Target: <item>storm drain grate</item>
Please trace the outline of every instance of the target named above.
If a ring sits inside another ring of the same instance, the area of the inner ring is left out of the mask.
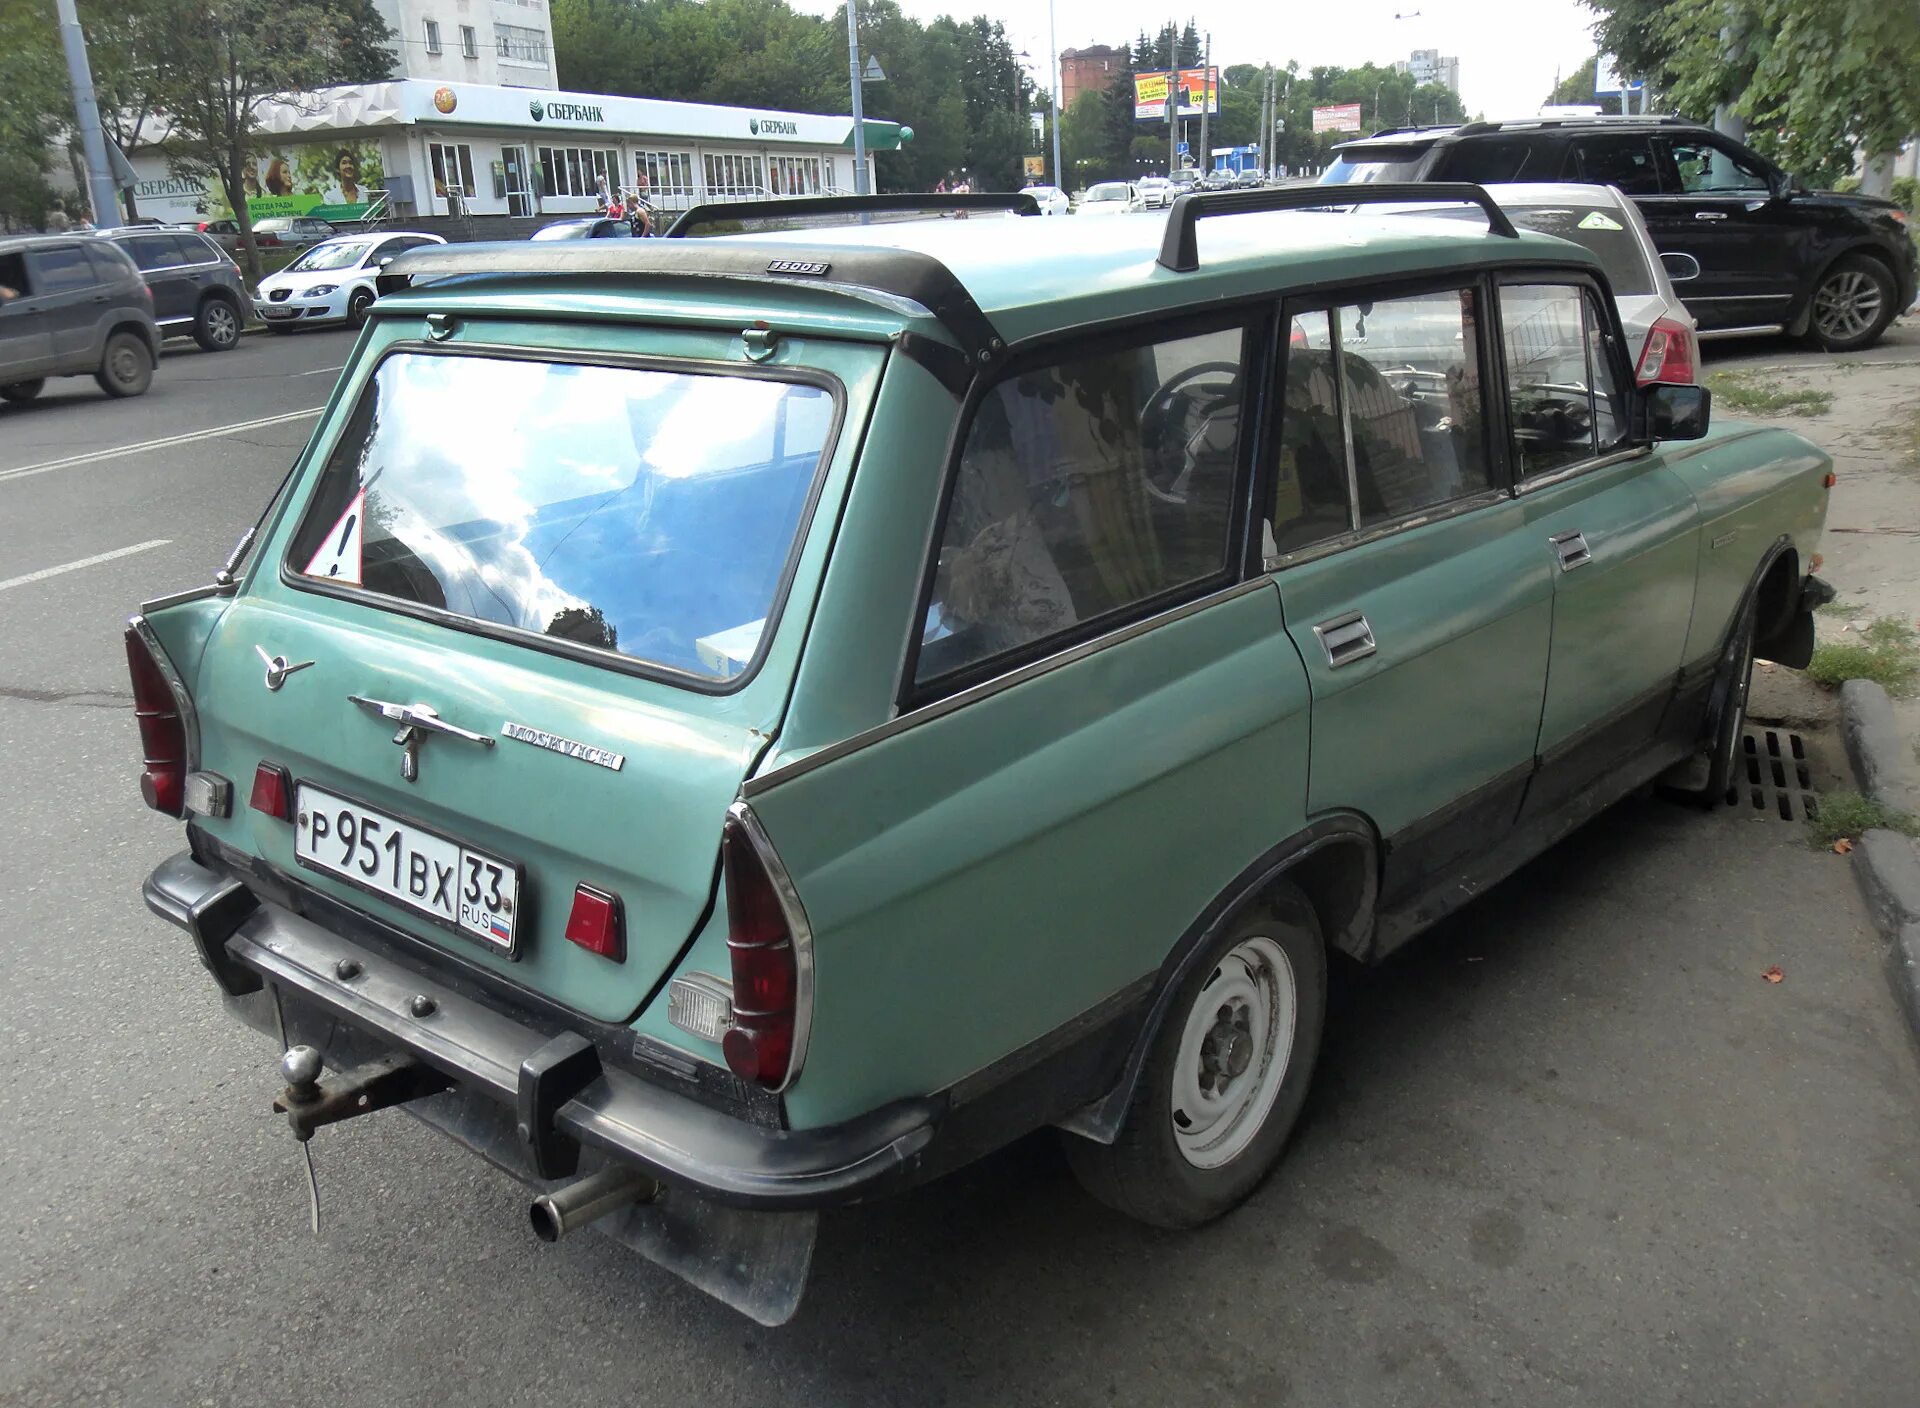
[[[1818,814],[1818,800],[1813,787],[1803,736],[1783,728],[1752,725],[1743,732],[1726,803],[1763,816],[1776,816],[1783,821],[1801,821]]]

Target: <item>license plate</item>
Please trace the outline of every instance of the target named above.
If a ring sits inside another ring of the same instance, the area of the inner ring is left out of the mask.
[[[312,785],[298,784],[295,795],[295,858],[303,865],[327,873],[428,917],[511,957],[515,953],[520,899],[520,869],[513,863]]]
[[[296,316],[299,310],[287,307],[269,306],[261,308],[261,312],[268,318],[286,318]]]

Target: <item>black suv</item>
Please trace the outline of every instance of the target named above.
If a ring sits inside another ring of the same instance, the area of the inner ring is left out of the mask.
[[[99,237],[117,245],[139,267],[153,296],[154,317],[164,337],[191,335],[201,348],[212,353],[233,349],[239,342],[250,295],[237,265],[210,237],[193,231],[130,227],[103,232]]]
[[[1740,142],[1676,116],[1478,121],[1457,127],[1394,129],[1340,145],[1321,183],[1435,181],[1589,183],[1615,185],[1636,202],[1660,251],[1697,259],[1700,273],[1679,290],[1704,336],[1783,331],[1810,335],[1830,351],[1870,346],[1916,297],[1916,253],[1905,212],[1891,202],[1861,195],[1811,191]]]

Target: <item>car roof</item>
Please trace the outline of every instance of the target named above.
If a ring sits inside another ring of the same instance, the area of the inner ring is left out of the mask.
[[[1609,131],[1639,133],[1675,130],[1710,130],[1702,124],[1675,114],[1625,116],[1599,114],[1576,116],[1535,116],[1452,124],[1381,129],[1366,136],[1336,145],[1333,150],[1338,154],[1364,152],[1371,147],[1402,147],[1434,144],[1444,140],[1499,135]]]
[[[828,306],[850,298],[882,311],[864,320],[864,335],[884,339],[905,328],[968,345],[960,323],[985,315],[993,339],[1008,343],[1116,319],[1200,310],[1235,297],[1260,297],[1359,279],[1386,279],[1525,262],[1596,268],[1594,256],[1574,245],[1524,230],[1512,239],[1452,220],[1300,210],[1245,213],[1198,222],[1199,268],[1179,273],[1159,263],[1165,226],[1155,221],[1077,222],[985,215],[671,240],[444,245],[404,253],[381,285],[390,294],[407,278],[435,279],[403,294],[409,306],[457,307],[484,288],[489,306],[498,297],[528,311],[554,310],[570,299],[604,310],[610,286],[635,298],[637,315],[664,304],[683,318],[708,300],[716,319],[739,317],[743,290],[760,304]],[[838,330],[855,336],[855,325],[843,317],[832,320]],[[943,299],[939,290],[958,284],[959,299]],[[972,300],[964,318],[948,305]]]

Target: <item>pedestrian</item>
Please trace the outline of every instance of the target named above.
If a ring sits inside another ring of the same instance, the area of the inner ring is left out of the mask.
[[[72,222],[66,211],[62,200],[56,198],[47,216],[47,229],[49,233],[60,234],[68,233],[72,228]]]

